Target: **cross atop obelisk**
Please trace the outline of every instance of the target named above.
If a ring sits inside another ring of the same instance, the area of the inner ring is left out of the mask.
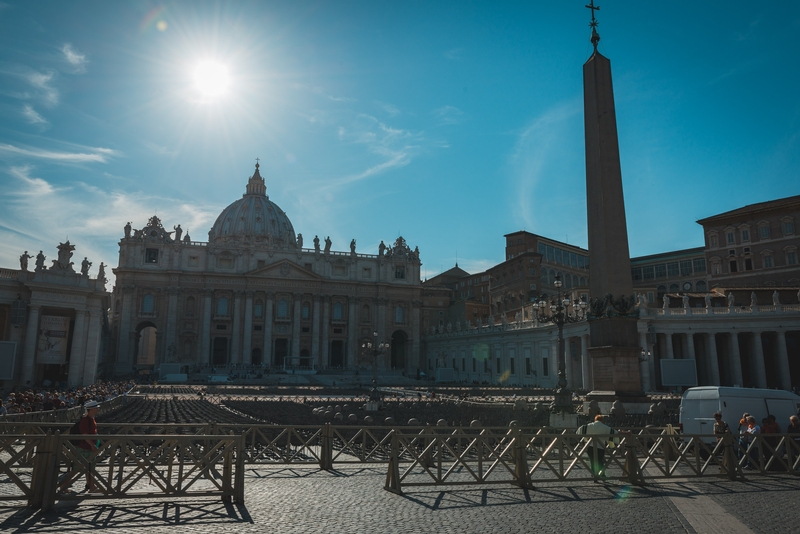
[[[599,24],[595,17],[595,11],[600,10],[600,6],[595,6],[592,0],[590,0],[590,4],[584,7],[591,9],[591,21],[589,25],[592,29],[591,41],[596,52],[598,42],[600,41],[600,37],[596,30],[596,28]]]

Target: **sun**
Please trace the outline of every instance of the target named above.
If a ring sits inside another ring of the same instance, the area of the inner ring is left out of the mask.
[[[229,84],[229,75],[227,67],[223,64],[213,60],[206,60],[198,63],[195,67],[193,73],[194,87],[201,97],[205,100],[214,100],[226,94]]]

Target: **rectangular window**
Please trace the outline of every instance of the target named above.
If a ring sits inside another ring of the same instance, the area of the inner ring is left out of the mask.
[[[768,239],[770,236],[770,228],[768,225],[764,225],[759,227],[759,237],[762,239]]]
[[[543,356],[542,360],[543,372],[543,376],[545,377],[549,376],[549,369],[548,358]]]
[[[764,268],[772,268],[773,266],[773,260],[772,256],[763,256],[763,264]]]
[[[462,357],[461,361],[462,365],[462,371],[465,372],[466,370],[466,362],[465,358]]]
[[[530,268],[529,271],[529,275],[531,276],[535,276],[536,274],[536,269],[534,268]]]
[[[738,272],[738,268],[737,263],[735,260],[729,262],[730,272],[733,273]]]
[[[693,259],[693,271],[698,274],[707,272],[706,271],[706,266],[705,259],[703,258]]]
[[[526,375],[530,376],[531,374],[531,361],[530,357],[526,357],[528,358],[525,358],[525,363]]]
[[[476,360],[474,357],[472,360],[472,372],[475,373],[476,371]]]
[[[684,260],[680,262],[680,272],[681,276],[688,276],[692,274],[692,261],[690,260]]]
[[[642,268],[640,267],[636,267],[638,268],[632,268],[632,279],[635,281],[639,281],[643,279]]]
[[[648,302],[652,303],[655,299],[654,296],[654,292],[651,291],[647,293],[647,298]]]
[[[666,278],[667,274],[667,271],[666,264],[658,264],[655,266],[655,270],[656,278]]]
[[[573,252],[570,252],[569,256],[570,260],[570,266],[575,267],[577,267],[577,254]]]
[[[710,246],[713,247],[717,247],[718,245],[718,240],[716,235],[711,235],[710,238]]]
[[[487,358],[485,359],[484,360],[484,372],[486,373],[490,373],[490,362],[488,358]]]
[[[732,232],[727,232],[726,237],[727,241],[725,242],[730,245],[735,244],[735,234]]]
[[[655,278],[655,275],[654,266],[645,266],[643,269],[644,280],[651,280]]]
[[[405,267],[403,266],[396,266],[395,273],[395,278],[398,279],[405,279]]]
[[[787,264],[790,265],[797,265],[798,261],[797,252],[795,251],[791,251],[787,252]]]
[[[335,275],[342,276],[346,275],[346,266],[339,265],[335,265],[334,267],[333,265],[333,274]]]
[[[563,263],[562,252],[562,250],[557,248],[556,250],[555,248],[555,259],[556,263]]]
[[[510,372],[512,375],[515,374],[515,358],[510,358],[509,362],[510,366]]]
[[[538,248],[537,246],[538,253],[544,256],[546,253],[546,246],[542,243],[538,243]]]
[[[751,271],[753,268],[752,263],[752,259],[750,258],[746,258],[745,261],[745,270],[747,271]]]
[[[742,229],[741,232],[741,237],[743,242],[749,242],[750,240],[749,230],[745,229]]]
[[[678,262],[671,262],[667,264],[668,277],[677,277],[679,274],[679,266]]]
[[[501,374],[502,373],[501,368],[501,360],[500,358],[496,358],[496,372],[497,374]]]
[[[147,248],[145,254],[145,263],[154,264],[158,263],[158,249]]]
[[[555,261],[555,248],[551,246],[546,246],[547,252],[547,260],[551,262]]]

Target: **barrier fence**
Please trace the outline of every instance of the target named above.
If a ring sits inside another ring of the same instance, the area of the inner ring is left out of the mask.
[[[48,509],[58,499],[216,496],[242,503],[244,492],[244,466],[306,465],[326,470],[349,464],[378,464],[387,466],[385,489],[401,494],[403,487],[457,485],[510,484],[527,489],[546,482],[582,482],[609,478],[640,485],[649,480],[710,476],[734,479],[780,472],[800,475],[800,442],[794,434],[757,435],[747,444],[735,435],[714,436],[677,434],[670,428],[633,430],[608,436],[581,436],[570,430],[535,428],[414,427],[311,425],[296,426],[223,424],[99,424],[99,449],[88,456],[73,443],[82,437],[61,434],[64,424],[46,430],[29,425],[0,425],[0,472],[9,480],[0,482],[0,500],[27,500],[29,505]],[[101,493],[60,495],[57,490],[66,486],[69,477],[79,482],[88,475],[96,480]],[[602,462],[606,465],[601,473],[591,466]]]

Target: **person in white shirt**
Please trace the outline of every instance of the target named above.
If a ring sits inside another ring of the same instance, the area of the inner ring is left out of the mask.
[[[606,479],[605,466],[605,450],[607,445],[613,447],[619,444],[619,437],[610,437],[617,433],[615,429],[605,424],[603,415],[599,414],[594,417],[594,422],[579,427],[576,432],[577,434],[592,435],[600,435],[609,436],[609,438],[590,438],[589,448],[588,452],[591,469],[594,477]]]

